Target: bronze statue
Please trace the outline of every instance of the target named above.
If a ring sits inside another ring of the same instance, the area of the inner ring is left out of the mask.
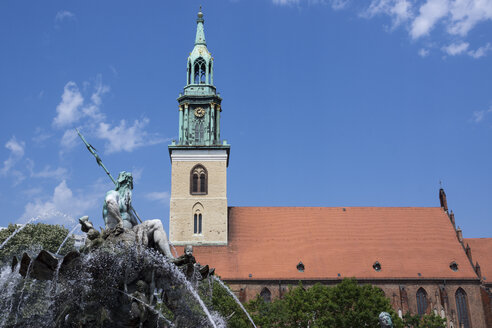
[[[381,327],[382,328],[393,328],[393,325],[390,314],[386,312],[381,312],[379,316],[379,320]]]

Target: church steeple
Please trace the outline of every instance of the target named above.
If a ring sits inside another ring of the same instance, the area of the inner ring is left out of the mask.
[[[179,140],[172,143],[169,147],[172,169],[170,208],[170,241],[176,245],[226,245],[228,238],[227,176],[227,168],[229,160],[230,147],[225,140],[221,140],[220,129],[221,103],[222,99],[216,91],[213,81],[213,70],[214,60],[207,47],[205,39],[203,14],[200,9],[197,20],[196,35],[194,47],[187,60],[187,79],[183,92],[178,96],[179,110]]]
[[[197,20],[196,35],[194,47],[187,60],[187,78],[183,93],[178,98],[180,114],[179,119],[179,146],[211,146],[224,144],[220,139],[220,128],[221,98],[217,93],[213,81],[213,75],[214,59],[208,49],[205,41],[204,24],[203,14],[200,7]]]

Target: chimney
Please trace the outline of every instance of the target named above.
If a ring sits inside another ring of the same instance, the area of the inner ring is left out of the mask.
[[[472,256],[471,248],[470,248],[469,244],[467,244],[465,250],[466,254],[469,259],[471,263],[473,263]]]
[[[449,216],[450,219],[452,224],[454,225],[452,226],[456,229],[455,221],[455,217],[453,212],[451,209],[451,212]]]
[[[459,226],[458,229],[456,231],[457,237],[461,244],[463,242],[462,231]]]
[[[439,193],[439,198],[441,207],[446,211],[448,211],[447,201],[446,197],[446,193],[445,193],[443,188],[440,188]]]
[[[477,260],[475,267],[475,271],[477,275],[481,280],[482,278],[481,269],[479,264]]]

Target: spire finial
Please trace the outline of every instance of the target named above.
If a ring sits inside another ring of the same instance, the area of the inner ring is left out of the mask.
[[[195,45],[200,44],[206,45],[205,37],[204,32],[204,28],[203,26],[204,22],[202,10],[202,8],[200,5],[200,9],[197,16],[197,32],[195,41]]]
[[[198,19],[203,19],[203,17],[202,6],[200,5],[199,11],[197,17],[198,15]]]

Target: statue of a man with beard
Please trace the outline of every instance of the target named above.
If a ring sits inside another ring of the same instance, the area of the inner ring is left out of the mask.
[[[103,216],[106,230],[121,229],[130,229],[134,231],[138,242],[146,246],[154,247],[164,255],[169,258],[173,258],[169,245],[166,233],[160,220],[147,220],[139,224],[132,208],[132,200],[133,178],[130,172],[123,171],[119,173],[116,183],[115,189],[107,192],[105,198],[103,209]]]

